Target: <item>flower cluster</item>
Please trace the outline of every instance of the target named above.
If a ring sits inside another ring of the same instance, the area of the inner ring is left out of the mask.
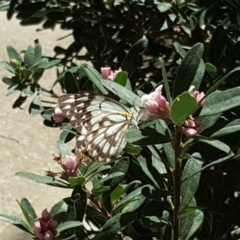
[[[48,212],[46,208],[42,213],[41,218],[40,218],[34,223],[33,227],[35,235],[35,239],[38,240],[52,240],[57,233],[56,229],[58,224],[57,222],[53,220],[49,212]]]
[[[153,118],[165,119],[169,119],[170,115],[170,104],[162,94],[162,91],[163,85],[161,85],[155,89],[155,91],[149,94],[145,94],[141,99],[143,103],[145,108],[148,112],[148,116],[147,118],[146,115],[144,120],[149,120]],[[189,117],[185,122],[183,128],[182,126],[183,132],[186,136],[192,137],[199,133],[200,127],[200,123],[197,121],[191,116],[189,116]],[[200,92],[196,90],[194,86],[190,86],[189,90],[188,91],[194,98],[195,96],[197,103],[198,101],[199,106],[202,106],[204,102],[203,99],[205,95],[204,92]]]
[[[103,78],[107,80],[114,81],[118,73],[122,71],[120,70],[116,70],[114,71],[110,69],[112,68],[108,67],[102,67],[101,70],[101,74]]]
[[[80,176],[79,165],[84,162],[84,156],[80,151],[78,155],[78,157],[71,155],[66,155],[66,156],[63,160],[62,157],[54,154],[54,156],[53,160],[60,164],[63,169],[63,171],[59,172],[55,172],[49,171],[51,170],[46,171],[46,175],[49,176],[54,177],[58,176],[63,179],[67,181],[70,176],[75,177]]]
[[[153,118],[157,118],[164,119],[169,118],[169,114],[170,110],[169,102],[166,99],[162,94],[162,89],[163,85],[161,85],[155,89],[155,91],[149,94],[144,95],[141,99],[141,100],[144,104],[145,108],[148,110],[149,114],[149,119]]]

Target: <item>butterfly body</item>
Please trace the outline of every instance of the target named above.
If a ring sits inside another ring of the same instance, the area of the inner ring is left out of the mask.
[[[136,128],[139,120],[139,108],[135,107],[129,108],[112,99],[105,96],[87,92],[80,92],[76,94],[65,94],[59,98],[59,107],[70,121],[72,125],[77,131],[77,145],[83,152],[87,152],[89,156],[98,161],[105,162],[109,162],[113,160],[118,156],[119,156],[125,147],[126,143],[125,136],[126,131],[132,126]]]

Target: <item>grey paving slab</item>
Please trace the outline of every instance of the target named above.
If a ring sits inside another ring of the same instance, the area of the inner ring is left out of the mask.
[[[70,195],[70,191],[37,184],[18,177],[13,175],[19,171],[28,171],[41,174],[50,168],[57,170],[61,169],[52,160],[52,153],[55,152],[55,143],[59,133],[59,129],[46,128],[43,124],[40,116],[32,117],[28,114],[27,109],[28,104],[25,104],[25,110],[15,109],[11,107],[17,96],[5,97],[6,85],[0,82],[0,154],[0,212],[12,214],[22,217],[22,215],[18,205],[16,199],[20,200],[24,197],[29,199],[39,215],[44,208],[49,208],[60,199]],[[36,32],[36,28],[40,28],[41,25],[25,27],[19,26],[19,21],[15,20],[7,21],[4,12],[0,12],[0,61],[7,60],[6,46],[11,45],[18,50],[22,50],[26,49],[28,45],[33,45],[34,39],[39,39],[43,49],[43,53],[49,55],[58,38],[68,34],[68,32],[57,29],[53,31],[49,30],[45,31]],[[31,239],[31,236],[25,234],[17,228],[1,221],[0,224],[0,240],[26,240]],[[44,75],[44,86],[49,89],[56,77],[54,69],[47,71]],[[68,37],[66,40],[59,42],[59,45],[66,47],[72,41]],[[0,66],[0,79],[4,76],[12,76]]]

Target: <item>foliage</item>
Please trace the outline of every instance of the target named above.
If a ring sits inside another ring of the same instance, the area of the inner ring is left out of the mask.
[[[66,49],[55,46],[55,57],[42,56],[40,43],[36,43],[25,50],[23,57],[11,45],[6,48],[10,60],[2,62],[2,66],[14,76],[4,77],[3,82],[8,85],[7,96],[20,93],[12,108],[20,107],[29,96],[35,96],[28,109],[31,115],[41,114],[47,127],[60,127],[61,131],[57,144],[57,150],[62,159],[79,154],[77,149],[69,149],[67,143],[72,140],[76,132],[67,119],[56,123],[52,117],[58,96],[53,88],[59,83],[64,93],[75,93],[79,91],[88,91],[107,95],[124,104],[142,107],[141,96],[152,91],[158,84],[164,84],[164,93],[170,105],[170,115],[168,121],[156,118],[140,122],[139,129],[131,129],[126,134],[127,145],[124,154],[112,163],[106,164],[84,159],[78,166],[79,175],[63,179],[49,172],[47,177],[25,172],[15,174],[35,182],[52,186],[73,189],[71,196],[61,200],[53,206],[50,212],[59,225],[57,239],[125,239],[173,240],[204,239],[236,239],[240,236],[238,227],[240,223],[239,212],[239,148],[238,143],[240,124],[239,50],[239,26],[240,2],[227,0],[221,1],[195,0],[191,1],[123,0],[53,1],[20,1],[4,1],[0,6],[1,10],[7,11],[8,20],[16,13],[21,25],[42,24],[42,30],[49,28],[53,29],[59,23],[62,29],[71,29],[74,40]],[[29,201],[23,198],[19,204],[26,221],[19,219],[13,215],[1,214],[0,219],[7,221],[33,235],[33,224],[36,214]],[[44,70],[55,66],[58,70],[58,75],[51,91],[46,91],[41,85],[41,80]],[[200,123],[199,134],[188,138],[181,132],[190,115]],[[102,66],[109,66],[113,69],[123,69],[113,82],[104,80],[99,72]],[[191,84],[205,92],[205,98],[199,103],[188,91]],[[92,64],[81,64],[77,61],[88,61]],[[83,49],[87,50],[85,54],[81,55]],[[91,190],[88,184],[92,184]]]

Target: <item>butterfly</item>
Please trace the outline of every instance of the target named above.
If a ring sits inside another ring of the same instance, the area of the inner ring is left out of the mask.
[[[60,108],[65,116],[69,119],[71,124],[76,130],[77,147],[81,149],[82,152],[86,152],[93,159],[97,161],[109,163],[119,156],[122,152],[126,145],[125,134],[130,127],[137,127],[140,117],[140,107],[133,107],[129,108],[110,98],[103,95],[87,92],[80,92],[75,94],[67,94],[60,96],[58,100]]]

